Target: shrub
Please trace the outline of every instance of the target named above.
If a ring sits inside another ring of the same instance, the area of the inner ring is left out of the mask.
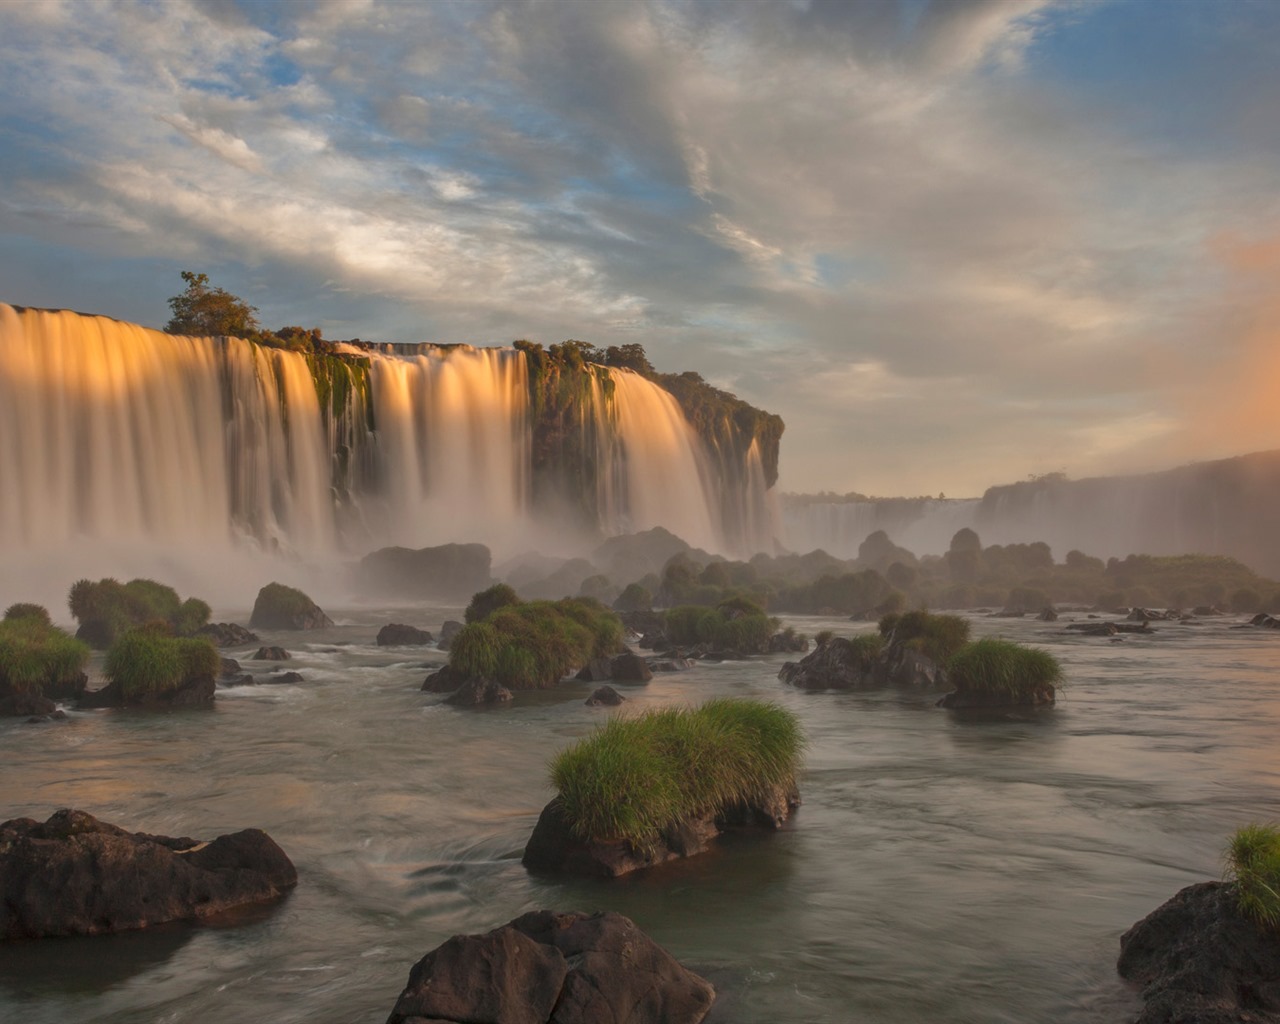
[[[1264,928],[1274,928],[1280,924],[1280,830],[1277,826],[1252,823],[1237,830],[1230,841],[1225,854],[1228,875],[1233,879],[1236,904],[1242,914]]]
[[[816,634],[815,639],[815,646],[820,647],[822,646],[834,638],[834,632],[830,630],[823,630]]]
[[[623,840],[640,849],[652,847],[664,829],[694,818],[717,814],[731,806],[754,800],[775,786],[793,786],[804,744],[797,717],[774,704],[719,698],[695,710],[665,709],[630,718],[614,717],[592,735],[559,754],[551,762],[550,773],[572,833],[583,841]]]
[[[126,697],[134,699],[173,691],[191,680],[216,673],[221,658],[209,639],[204,637],[188,638],[167,636],[161,629],[141,627],[127,630],[113,643],[107,653],[104,666],[107,676],[119,686]]]
[[[707,644],[720,649],[743,654],[767,653],[769,641],[779,623],[760,612],[758,605],[744,598],[733,598],[714,609],[693,605],[684,605],[668,610],[665,615],[665,632],[672,643],[680,645]],[[723,609],[727,607],[731,610],[729,615]]]
[[[639,583],[632,583],[627,585],[619,596],[613,603],[614,610],[622,612],[647,611],[652,609],[653,598],[649,589]]]
[[[71,637],[34,613],[14,616],[7,614],[0,624],[0,691],[7,689],[14,692],[41,694],[45,687],[58,687],[72,683],[82,671],[90,656],[88,645]]]
[[[864,633],[848,639],[850,660],[854,667],[864,670],[870,670],[882,653],[884,646],[884,637],[878,633]]]
[[[183,603],[174,589],[151,579],[136,578],[123,585],[111,577],[96,581],[81,579],[72,586],[69,595],[70,611],[80,624],[77,636],[98,647],[109,647],[119,634],[130,628],[151,622],[165,622],[178,635],[192,635],[207,623],[211,611],[205,602],[192,598]]]
[[[1000,638],[984,638],[964,646],[948,662],[949,678],[959,693],[979,693],[1012,697],[1030,696],[1059,681],[1061,677],[1061,666],[1053,655],[1040,649],[1030,648]]]
[[[474,595],[465,610],[464,619],[467,624],[483,621],[496,611],[502,608],[519,604],[520,600],[515,590],[506,583],[498,583]]]
[[[965,645],[969,639],[970,625],[966,619],[955,615],[937,615],[921,610],[899,614],[890,614],[881,618],[878,625],[880,634],[887,643],[904,646],[917,651],[940,664],[944,663]]]
[[[47,626],[52,625],[52,620],[47,609],[40,605],[32,603],[19,602],[12,605],[4,612],[4,621],[35,619]]]

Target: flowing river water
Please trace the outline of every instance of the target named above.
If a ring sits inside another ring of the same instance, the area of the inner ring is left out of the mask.
[[[1221,852],[1231,831],[1247,821],[1280,819],[1279,634],[1216,619],[1116,641],[1067,635],[1060,623],[974,618],[975,635],[996,633],[1051,649],[1065,665],[1065,682],[1057,708],[1018,719],[968,720],[932,706],[932,698],[895,692],[808,694],[784,686],[775,678],[783,656],[695,667],[628,690],[623,713],[726,695],[774,700],[798,713],[809,739],[801,810],[778,834],[741,838],[682,864],[610,882],[530,877],[518,858],[549,791],[547,759],[617,711],[585,707],[587,683],[518,696],[512,707],[461,711],[418,689],[427,665],[445,660],[434,648],[378,649],[373,636],[386,621],[406,621],[435,630],[459,608],[333,612],[340,625],[320,633],[262,635],[289,648],[305,683],[220,690],[215,711],[181,713],[74,712],[63,723],[0,723],[1,817],[44,817],[69,805],[133,830],[205,838],[252,825],[267,830],[295,861],[300,885],[280,903],[215,926],[169,926],[133,935],[0,944],[0,1022],[254,1022],[371,1023],[384,1021],[414,962],[452,934],[489,930],[532,908],[611,909],[627,915],[722,993],[710,1020],[726,1024],[888,1022],[1119,1022],[1134,1013],[1138,996],[1113,973],[1121,933],[1183,886],[1222,875]],[[804,630],[873,628],[809,618],[793,621]]]

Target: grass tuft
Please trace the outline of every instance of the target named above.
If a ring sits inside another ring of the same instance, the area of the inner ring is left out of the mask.
[[[953,656],[948,665],[949,679],[959,693],[979,693],[1011,697],[1031,696],[1050,685],[1057,684],[1061,678],[1061,666],[1053,655],[1040,649],[1030,648],[999,638],[985,638],[966,645]]]
[[[6,617],[0,624],[0,692],[7,690],[17,693],[41,694],[45,687],[58,687],[72,683],[83,670],[90,656],[89,646],[48,623],[47,618],[33,613]],[[43,611],[38,605],[25,606]]]
[[[584,842],[622,840],[639,849],[651,848],[665,828],[762,797],[776,786],[793,786],[805,743],[796,715],[774,704],[740,699],[716,699],[696,709],[664,709],[633,717],[615,716],[593,734],[554,757],[549,769],[572,833]]]
[[[159,625],[133,628],[121,634],[107,651],[104,666],[107,676],[119,685],[127,698],[135,699],[172,692],[193,679],[208,675],[215,675],[220,665],[220,655],[207,637],[170,637]]]
[[[1225,853],[1228,875],[1234,881],[1236,904],[1241,913],[1262,927],[1272,929],[1280,925],[1280,829],[1276,825],[1252,823],[1237,830],[1232,837]]]

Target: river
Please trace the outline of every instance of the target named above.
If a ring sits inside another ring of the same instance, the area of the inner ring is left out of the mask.
[[[932,699],[893,692],[807,694],[776,680],[783,656],[697,667],[626,690],[625,712],[728,695],[774,700],[798,713],[809,739],[800,811],[781,833],[737,839],[698,859],[613,882],[532,878],[518,858],[549,791],[546,761],[615,711],[585,707],[587,683],[518,696],[511,707],[482,711],[454,709],[418,689],[428,665],[445,660],[434,648],[379,649],[373,639],[380,624],[400,620],[435,630],[458,608],[329,611],[340,624],[321,633],[261,635],[288,648],[305,683],[220,690],[214,711],[163,714],[113,711],[73,712],[63,723],[0,723],[1,817],[44,817],[69,805],[133,830],[205,838],[249,826],[266,829],[296,862],[300,885],[280,903],[215,926],[170,926],[130,935],[0,945],[0,1021],[27,1024],[257,1021],[362,1024],[384,1022],[414,962],[452,934],[489,930],[534,907],[625,913],[722,993],[710,1019],[721,1024],[847,1024],[851,1022],[1119,1022],[1135,1012],[1138,996],[1113,973],[1120,933],[1186,884],[1221,876],[1225,839],[1242,823],[1280,818],[1279,634],[1215,619],[1115,641],[1066,635],[1059,624],[974,617],[975,635],[995,633],[1052,649],[1066,668],[1058,707],[1018,719],[971,721],[932,707]],[[805,631],[871,629],[831,620],[789,619]]]

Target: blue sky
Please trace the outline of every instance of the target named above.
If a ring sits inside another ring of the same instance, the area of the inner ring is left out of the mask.
[[[92,311],[160,327],[183,269],[198,270],[257,305],[267,326],[320,325],[329,337],[500,344],[518,338],[644,344],[659,369],[692,370],[785,418],[781,486],[883,494],[979,494],[986,486],[1055,470],[1077,476],[1152,468],[1280,445],[1277,275],[1280,258],[1280,4],[1265,2],[976,2],[646,2],[421,3],[0,2],[0,301]]]

